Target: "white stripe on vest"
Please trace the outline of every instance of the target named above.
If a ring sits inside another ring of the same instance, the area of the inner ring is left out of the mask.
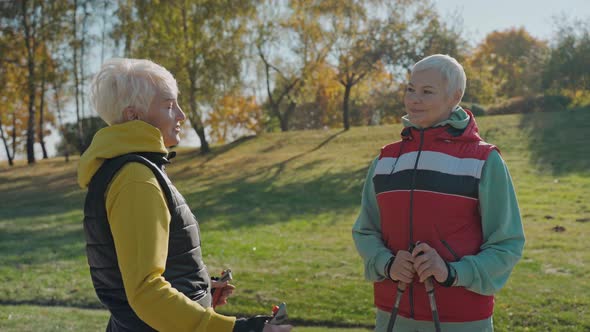
[[[472,158],[459,158],[440,152],[426,151],[422,151],[420,157],[417,169],[436,171],[452,175],[467,176],[471,176],[480,179],[485,160],[481,160]],[[387,175],[392,174],[393,167],[395,167],[394,173],[406,170],[410,170],[414,168],[415,163],[418,151],[403,154],[400,158],[383,157],[379,160],[375,169],[374,175]]]

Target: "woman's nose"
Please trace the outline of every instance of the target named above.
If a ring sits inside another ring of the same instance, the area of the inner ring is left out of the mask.
[[[180,107],[179,105],[178,108],[178,117],[176,117],[180,120],[178,121],[184,121],[186,119],[186,115]]]
[[[412,93],[407,95],[408,100],[412,103],[417,103],[421,102],[421,100],[420,96],[416,93]]]

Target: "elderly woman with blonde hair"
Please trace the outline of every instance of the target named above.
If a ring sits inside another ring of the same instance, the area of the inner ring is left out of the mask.
[[[91,101],[95,110],[109,126],[96,133],[91,144],[79,160],[78,181],[82,188],[88,188],[84,209],[84,228],[87,245],[87,256],[94,288],[99,299],[111,313],[106,331],[199,331],[226,332],[266,331],[287,332],[292,327],[266,324],[269,317],[260,316],[238,319],[218,314],[213,310],[213,306],[225,304],[234,287],[226,282],[213,281],[203,260],[198,222],[183,198],[167,176],[163,166],[170,163],[168,149],[180,142],[181,124],[186,118],[177,100],[179,91],[173,75],[163,67],[149,60],[137,59],[113,59],[104,63],[94,78],[91,87]]]

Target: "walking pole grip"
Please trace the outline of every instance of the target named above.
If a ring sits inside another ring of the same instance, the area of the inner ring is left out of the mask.
[[[223,271],[222,271],[220,279],[217,281],[221,282],[224,282],[233,280],[233,276],[231,270],[232,269],[227,269]],[[222,293],[222,289],[216,289],[213,295],[212,304],[212,306],[215,310],[215,308],[219,303]]]

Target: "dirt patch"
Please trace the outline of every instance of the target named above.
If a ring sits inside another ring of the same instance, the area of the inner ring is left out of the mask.
[[[553,231],[556,232],[560,233],[558,232],[565,232],[566,230],[566,228],[562,226],[556,225],[558,226],[556,226],[550,229]]]

